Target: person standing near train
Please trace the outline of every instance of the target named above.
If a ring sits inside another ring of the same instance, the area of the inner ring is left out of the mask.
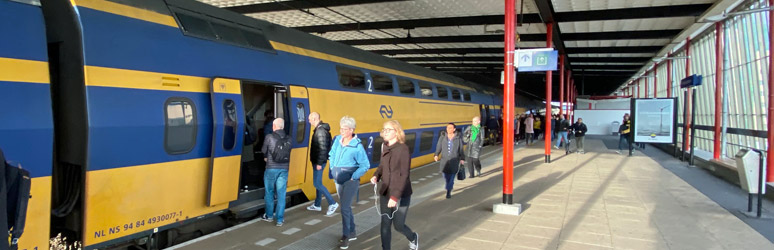
[[[472,125],[465,129],[463,133],[463,140],[468,146],[465,154],[465,158],[469,164],[468,169],[469,167],[470,178],[473,178],[477,175],[474,175],[474,167],[478,176],[482,175],[481,174],[481,164],[479,160],[481,149],[483,145],[483,134],[485,134],[485,130],[480,126],[480,117],[477,116],[472,119]]]
[[[465,156],[463,150],[463,146],[461,136],[456,130],[456,125],[453,123],[449,123],[446,127],[446,131],[441,132],[434,156],[436,162],[440,160],[440,169],[444,176],[446,183],[445,187],[447,191],[446,196],[447,199],[451,198],[451,192],[453,188],[454,180],[459,169],[460,164],[464,164]]]
[[[400,124],[396,120],[384,122],[381,135],[385,142],[381,145],[382,151],[379,165],[370,181],[374,185],[378,185],[377,193],[379,197],[379,211],[381,218],[381,237],[382,249],[391,249],[391,226],[404,235],[409,241],[409,249],[418,249],[418,233],[412,231],[405,223],[412,193],[412,189],[410,177],[411,155],[408,147],[405,143],[405,134]]]
[[[345,115],[340,121],[340,134],[334,138],[329,154],[330,166],[330,170],[335,181],[340,200],[342,223],[342,236],[340,240],[340,249],[347,249],[349,246],[349,241],[357,240],[354,217],[352,211],[352,203],[357,193],[360,178],[365,174],[370,167],[370,163],[366,152],[360,140],[354,132],[356,125],[355,119]]]
[[[314,211],[321,211],[321,206],[322,196],[324,196],[328,202],[329,205],[326,214],[328,216],[332,215],[339,206],[333,198],[328,190],[322,183],[324,168],[328,160],[332,141],[330,133],[330,125],[321,121],[319,113],[313,111],[309,116],[308,120],[310,124],[314,129],[310,145],[310,160],[313,170],[313,184],[316,189],[316,197],[313,204],[306,208],[307,210]]]
[[[288,177],[289,161],[290,148],[282,145],[289,141],[284,130],[284,119],[277,118],[272,121],[272,133],[266,136],[262,149],[266,163],[266,169],[264,173],[265,195],[265,214],[260,218],[265,221],[272,222],[276,219],[276,226],[282,226],[284,222],[285,201]],[[275,197],[276,199],[276,218],[275,215]]]

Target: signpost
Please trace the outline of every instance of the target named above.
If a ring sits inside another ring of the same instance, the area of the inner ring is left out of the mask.
[[[553,71],[557,70],[558,55],[558,51],[551,49],[528,49],[524,50],[517,50],[515,55],[516,57],[516,66],[519,72],[549,71]]]

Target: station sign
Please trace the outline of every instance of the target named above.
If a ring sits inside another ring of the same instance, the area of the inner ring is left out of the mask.
[[[515,57],[516,67],[519,72],[550,71],[554,71],[557,70],[558,54],[557,50],[547,48],[545,49],[536,49],[516,50]]]
[[[690,87],[699,86],[702,84],[702,77],[703,76],[694,74],[694,75],[689,76],[681,80],[681,85],[680,83],[681,88],[686,88]]]

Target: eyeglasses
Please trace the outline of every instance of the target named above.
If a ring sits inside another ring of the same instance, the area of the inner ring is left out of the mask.
[[[380,131],[383,133],[386,133],[391,131],[395,131],[395,129],[391,128],[386,128]]]
[[[352,128],[341,127],[340,130],[340,131],[353,130]]]

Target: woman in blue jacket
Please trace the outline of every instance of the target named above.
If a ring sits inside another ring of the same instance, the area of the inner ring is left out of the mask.
[[[352,203],[357,191],[359,184],[359,180],[367,171],[371,167],[365,150],[360,140],[354,132],[356,125],[355,119],[345,115],[340,121],[340,134],[334,138],[329,154],[330,170],[334,179],[340,199],[343,232],[340,241],[340,249],[347,249],[349,245],[349,241],[357,240],[354,218],[352,211]]]

